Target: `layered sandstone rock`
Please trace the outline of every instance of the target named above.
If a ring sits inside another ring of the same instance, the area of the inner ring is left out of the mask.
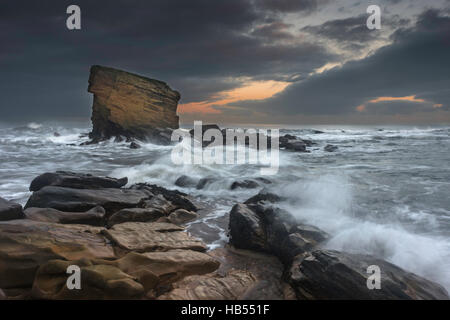
[[[94,94],[92,118],[93,129],[89,136],[94,142],[113,137],[130,139],[135,138],[143,140],[149,139],[156,142],[170,142],[170,136],[163,128],[178,129],[179,120],[176,114],[177,106],[180,96],[178,92],[171,89],[166,83],[112,68],[92,65],[90,74],[88,91]]]

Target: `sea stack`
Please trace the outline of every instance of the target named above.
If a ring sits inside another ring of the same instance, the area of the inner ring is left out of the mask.
[[[93,142],[114,138],[120,140],[124,138],[128,140],[136,139],[164,143],[170,142],[170,129],[175,129],[179,127],[179,118],[176,113],[180,94],[161,81],[148,78],[113,68],[95,65],[91,66],[88,91],[94,94],[92,117],[93,130],[89,135]]]

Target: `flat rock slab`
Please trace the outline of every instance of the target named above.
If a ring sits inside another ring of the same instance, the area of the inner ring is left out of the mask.
[[[7,200],[0,197],[0,221],[5,221],[17,219],[20,219],[24,217],[22,207],[21,205]]]
[[[135,280],[135,278],[125,273],[115,266],[108,264],[96,264],[87,259],[82,259],[75,261],[52,260],[41,266],[37,272],[31,293],[32,298],[39,299],[56,299],[56,300],[69,299],[141,299],[144,293],[144,289],[142,285]],[[79,266],[82,276],[80,290],[69,290],[66,284],[67,278],[67,268],[72,265]]]
[[[105,209],[107,214],[111,214],[121,209],[125,208],[136,207],[142,201],[152,196],[148,191],[142,190],[118,189],[99,189],[95,190],[79,189],[61,187],[47,186],[38,191],[33,193],[26,204],[25,208],[35,207],[44,208],[53,208],[61,211],[76,212],[83,212],[91,209],[97,206],[101,206]]]
[[[50,260],[55,259],[75,260],[83,258],[100,259],[115,259],[114,249],[107,240],[100,234],[103,228],[84,225],[68,225],[38,222],[26,219],[0,222],[0,287],[4,289],[31,286],[38,266]]]
[[[123,209],[113,214],[108,220],[108,227],[111,227],[117,224],[128,222],[155,222],[160,218],[165,216],[165,213],[161,210],[157,208],[151,207],[153,208],[129,208]]]
[[[226,276],[222,276],[215,273],[197,276],[190,276],[174,284],[173,285],[175,289],[157,298],[161,300],[232,300],[245,299],[245,296],[248,290],[251,290],[256,280],[254,276],[250,272],[238,270],[234,270],[229,272]]]
[[[65,212],[50,208],[29,208],[25,210],[25,218],[36,221],[45,222],[65,224],[83,224],[95,226],[100,226],[104,225],[105,211],[102,207],[98,206],[90,210],[85,212]]]
[[[150,223],[129,222],[115,225],[110,230],[102,230],[106,236],[120,247],[127,250],[140,252],[157,251],[166,251],[178,249],[187,249],[197,251],[206,251],[207,247],[202,241],[195,238],[186,233],[183,228],[169,223],[156,222]]]
[[[31,191],[38,191],[46,186],[58,186],[70,188],[87,189],[114,188],[120,188],[126,185],[128,181],[127,177],[119,179],[107,177],[94,176],[90,174],[77,173],[62,171],[57,171],[54,173],[45,173],[35,178],[31,183],[29,189]]]

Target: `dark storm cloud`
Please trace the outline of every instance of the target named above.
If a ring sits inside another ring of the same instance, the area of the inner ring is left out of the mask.
[[[254,79],[286,79],[297,73],[306,74],[335,57],[320,45],[312,43],[295,44],[275,44],[279,36],[288,34],[278,25],[278,33],[271,13],[276,9],[267,2],[265,11],[255,5],[252,0],[163,0],[141,1],[134,0],[100,1],[17,1],[1,2],[0,15],[0,68],[1,72],[0,87],[5,89],[0,101],[0,110],[2,118],[67,115],[89,116],[91,96],[86,92],[89,67],[94,64],[113,66],[162,80],[181,92],[184,103],[206,99],[216,90],[220,91],[241,85],[240,77],[250,77]],[[81,7],[82,19],[82,30],[70,31],[66,29],[66,7],[74,2]],[[260,34],[250,35],[249,31],[272,22],[272,30],[262,27]]]
[[[241,107],[245,106],[261,112],[288,114],[326,114],[330,115],[347,114],[355,112],[355,108],[375,98],[384,96],[401,97],[415,95],[419,98],[427,99],[434,104],[442,104],[444,109],[449,106],[450,78],[450,16],[440,16],[438,11],[430,10],[422,14],[413,28],[397,30],[392,37],[394,43],[380,49],[372,55],[362,60],[349,62],[340,68],[335,68],[324,73],[315,75],[301,82],[295,83],[276,96],[263,102],[241,103]]]
[[[272,39],[287,40],[295,38],[295,37],[288,29],[293,25],[284,23],[280,21],[276,21],[271,23],[263,25],[258,27],[253,30],[252,35],[255,36],[264,38],[268,39]]]
[[[361,15],[359,16],[342,19],[330,20],[320,25],[314,26],[307,26],[299,30],[314,35],[337,41],[340,46],[346,49],[350,49],[355,51],[363,49],[369,42],[379,39],[381,35],[380,31],[374,30],[369,31],[366,25],[367,15]],[[383,17],[382,24],[384,28],[388,28],[394,30],[405,26],[409,23],[409,19],[400,18],[397,14],[392,16]]]
[[[257,6],[267,10],[278,12],[288,13],[290,12],[309,11],[313,10],[317,8],[319,3],[323,3],[327,1],[321,0],[254,0]]]

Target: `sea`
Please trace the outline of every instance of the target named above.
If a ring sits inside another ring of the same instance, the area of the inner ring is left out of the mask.
[[[260,167],[251,164],[175,165],[170,158],[173,147],[140,142],[141,149],[129,149],[129,143],[108,141],[92,145],[80,146],[81,142],[89,141],[86,135],[91,129],[89,124],[63,124],[29,123],[20,125],[0,124],[0,197],[15,201],[24,205],[31,194],[28,189],[33,178],[43,173],[61,170],[117,177],[128,177],[129,184],[145,182],[188,193],[204,206],[199,219],[187,225],[189,232],[205,241],[211,249],[227,244],[228,215],[233,205],[244,201],[264,188],[286,198],[280,205],[299,219],[322,229],[332,235],[324,247],[348,252],[372,254],[443,285],[450,292],[450,126],[422,127],[386,126],[328,126],[292,127],[280,131],[316,142],[310,149],[311,153],[299,153],[280,150],[278,174],[264,177],[269,182],[256,189],[230,189],[232,182],[261,177]],[[194,187],[182,188],[175,185],[175,181],[183,174],[196,179],[211,177],[213,181],[200,190]],[[324,147],[329,144],[339,147],[335,152],[325,152]]]

